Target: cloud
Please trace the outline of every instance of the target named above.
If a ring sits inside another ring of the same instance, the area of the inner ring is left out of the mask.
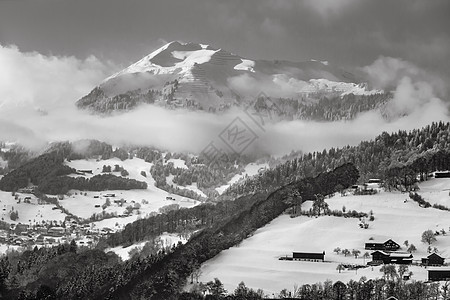
[[[46,56],[35,52],[25,53],[21,52],[16,46],[0,46],[0,107],[2,111],[19,106],[26,106],[46,110],[54,107],[67,105],[69,103],[73,103],[90,90],[93,85],[97,84],[111,72],[114,66],[110,63],[105,64],[92,56],[84,60],[80,60],[74,57],[68,57]]]
[[[349,9],[349,7],[357,5],[364,1],[361,0],[305,0],[303,5],[305,5],[324,18],[327,18],[339,15]]]
[[[244,74],[228,78],[228,83],[231,89],[235,91],[239,94],[245,97],[254,97],[260,93],[263,92],[274,97],[280,97],[287,98],[296,97],[301,90],[309,84],[307,82],[290,77],[285,74],[277,74],[257,79],[246,73]]]
[[[435,86],[416,74],[422,74],[421,70],[404,61],[387,58],[376,61],[368,71],[375,78],[376,74],[386,71],[392,72],[386,75],[395,83],[393,100],[387,107],[389,119],[384,118],[380,112],[374,111],[361,114],[355,120],[334,122],[288,121],[268,125],[262,130],[253,123],[244,112],[236,108],[222,115],[214,115],[209,113],[178,110],[169,110],[151,105],[144,105],[133,111],[102,118],[76,109],[74,102],[88,92],[110,74],[110,65],[93,58],[82,60],[72,57],[45,56],[37,53],[22,53],[15,47],[0,47],[0,65],[6,65],[0,71],[0,140],[17,141],[32,149],[39,149],[52,141],[91,139],[98,139],[115,145],[128,144],[153,146],[173,151],[201,152],[210,142],[220,142],[219,134],[238,116],[259,136],[249,149],[264,153],[276,154],[287,153],[292,150],[319,151],[325,148],[357,144],[362,140],[372,139],[383,131],[407,130],[424,126],[434,121],[449,121],[447,104],[438,97]],[[301,88],[303,82],[282,75],[263,79],[262,86],[269,91],[278,91],[278,95],[288,95]],[[255,97],[261,90],[261,82],[248,74],[228,79],[231,86]],[[379,79],[382,85],[390,82],[385,79]],[[226,151],[226,146],[222,144],[222,149]]]
[[[442,79],[437,76],[426,71],[420,68],[414,64],[405,60],[398,58],[380,56],[379,58],[375,60],[372,64],[364,67],[362,69],[366,74],[369,82],[376,88],[380,89],[391,90],[395,89],[399,84],[403,82],[406,77],[410,79],[413,82],[425,82],[429,84],[434,91],[436,93],[442,96],[447,93],[445,85]]]

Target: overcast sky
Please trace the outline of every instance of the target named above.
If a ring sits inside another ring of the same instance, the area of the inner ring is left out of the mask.
[[[381,55],[405,59],[424,69],[431,70],[447,76],[450,72],[450,1],[444,0],[423,1],[413,0],[388,1],[352,0],[248,0],[244,1],[224,0],[54,0],[0,0],[0,43],[4,46],[11,44],[17,45],[22,52],[36,51],[45,55],[72,55],[81,59],[94,55],[102,61],[109,60],[120,66],[128,65],[165,43],[174,40],[201,42],[225,49],[248,58],[279,59],[298,61],[313,59],[328,60],[342,66],[362,66],[370,64]]]
[[[201,151],[235,116],[233,111],[220,117],[199,112],[187,114],[180,111],[169,111],[153,106],[108,118],[99,118],[76,109],[74,103],[110,75],[136,61],[171,40],[209,44],[251,59],[304,61],[309,59],[325,60],[352,71],[359,70],[373,86],[394,91],[393,98],[386,108],[389,118],[384,118],[376,111],[360,114],[355,120],[329,123],[301,121],[282,122],[275,125],[258,140],[257,147],[272,154],[288,153],[292,150],[316,151],[333,146],[341,146],[372,138],[384,131],[408,130],[429,124],[433,121],[449,121],[450,41],[450,0],[294,0],[250,0],[244,1],[224,0],[0,0],[0,140],[17,141],[32,148],[43,148],[48,141],[90,138],[100,139],[115,144],[139,143],[175,150]]]

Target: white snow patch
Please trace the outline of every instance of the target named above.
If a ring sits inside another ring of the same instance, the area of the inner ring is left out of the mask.
[[[137,247],[141,248],[149,241],[141,241],[143,242],[136,243],[127,247],[117,246],[119,247],[109,248],[105,249],[105,253],[111,251],[117,254],[123,260],[127,260],[130,258],[129,253],[131,250]],[[175,234],[171,233],[164,233],[158,237],[162,238],[161,239],[164,248],[165,247],[171,247],[174,245],[178,244],[178,242],[182,242],[183,244],[187,242],[187,240]]]
[[[220,195],[231,185],[248,176],[249,177],[256,175],[260,171],[264,170],[265,169],[270,167],[267,163],[258,164],[254,163],[251,163],[246,166],[244,170],[241,174],[237,174],[226,184],[216,188],[216,190]]]
[[[171,162],[173,163],[175,168],[177,168],[188,169],[187,165],[186,165],[184,160],[180,159],[172,159],[174,158],[170,159],[165,163],[169,163]]]
[[[255,72],[254,68],[255,64],[255,62],[251,60],[245,59],[241,59],[242,62],[234,67],[235,70],[242,70],[246,71]]]
[[[200,64],[206,63],[206,62],[210,61],[211,57],[218,50],[211,50],[201,49],[203,50],[187,51],[174,51],[173,50],[172,55],[176,58],[183,60],[183,62],[180,62],[176,64],[177,66],[181,67],[186,65],[194,65],[195,63]]]

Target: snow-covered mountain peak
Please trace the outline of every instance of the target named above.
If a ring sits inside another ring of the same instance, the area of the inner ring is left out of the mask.
[[[170,107],[183,107],[210,111],[223,110],[252,100],[256,94],[263,92],[272,97],[299,100],[317,97],[327,94],[331,96],[344,96],[348,94],[361,95],[371,95],[380,93],[380,91],[370,90],[352,74],[326,61],[313,60],[302,62],[294,62],[282,60],[254,60],[242,57],[231,52],[205,44],[179,42],[173,41],[157,49],[130,66],[106,79],[90,93],[77,102],[78,107],[99,111],[128,110],[140,103],[153,103]]]
[[[116,77],[126,74],[140,73],[161,74],[167,74],[184,73],[188,71],[197,64],[203,64],[209,62],[214,54],[223,50],[214,48],[209,45],[192,43],[184,43],[177,41],[173,41],[161,47],[125,69],[111,76],[104,81],[105,82]]]

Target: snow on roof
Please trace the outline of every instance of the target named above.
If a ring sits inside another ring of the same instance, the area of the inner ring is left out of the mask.
[[[388,255],[391,257],[406,258],[411,258],[412,256],[412,254],[410,253],[403,253],[393,252]]]
[[[364,243],[378,243],[383,244],[388,241],[391,240],[395,242],[395,241],[390,238],[377,238],[372,240],[368,240]]]
[[[450,272],[450,267],[428,267],[428,270],[431,271],[446,271]]]

